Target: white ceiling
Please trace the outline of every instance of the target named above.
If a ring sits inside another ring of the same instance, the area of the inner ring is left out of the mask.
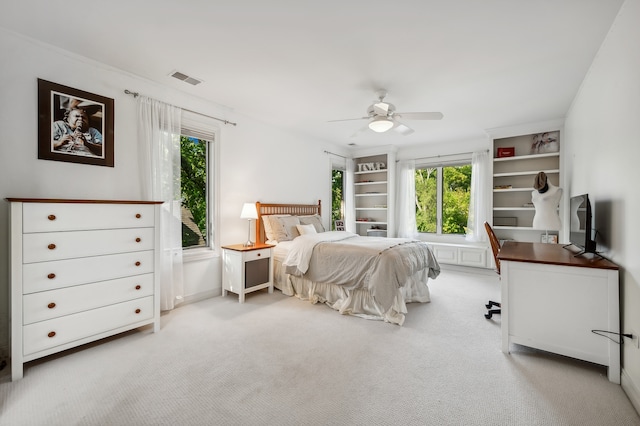
[[[349,0],[113,0],[90,2],[63,0],[21,0],[3,4],[0,21],[2,27],[225,106],[236,112],[341,145],[393,145],[402,146],[483,138],[486,130],[563,118],[624,0]],[[378,134],[369,131],[350,138],[367,121],[326,122],[330,120],[363,117],[380,87],[389,91],[386,99],[402,112],[442,111],[443,121],[405,121],[416,133],[406,137],[394,132]],[[205,81],[194,87],[168,76],[174,69]]]

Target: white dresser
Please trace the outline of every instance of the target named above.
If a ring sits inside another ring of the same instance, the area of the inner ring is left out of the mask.
[[[9,198],[10,206],[10,240],[12,380],[23,378],[23,363],[148,324],[153,324],[153,331],[158,332],[160,327],[159,278],[157,272],[159,261],[158,241],[159,202],[125,201],[29,199]]]

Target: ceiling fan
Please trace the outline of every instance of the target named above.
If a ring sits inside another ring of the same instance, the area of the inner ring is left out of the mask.
[[[403,113],[397,112],[394,105],[383,100],[387,94],[386,90],[377,90],[378,101],[369,106],[367,110],[367,116],[353,119],[329,120],[333,122],[359,120],[370,120],[367,124],[350,137],[355,137],[368,128],[378,133],[382,133],[392,129],[403,135],[410,135],[415,131],[411,128],[399,121],[399,119],[416,120],[439,120],[443,118],[442,112],[409,112]]]

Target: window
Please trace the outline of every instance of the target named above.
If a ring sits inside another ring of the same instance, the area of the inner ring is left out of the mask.
[[[332,171],[332,204],[331,225],[331,229],[335,231],[335,220],[344,220],[344,208],[345,210],[344,201],[344,170],[334,168]]]
[[[444,166],[439,166],[416,168],[415,175],[416,205],[416,221],[418,232],[450,235],[455,234],[466,234],[471,188],[471,164],[466,163]]]
[[[215,159],[215,129],[211,124],[206,122],[206,117],[196,116],[183,111],[182,124],[182,133],[180,138],[181,148],[181,189],[182,207],[181,211],[182,225],[182,249],[208,248],[215,246],[213,228],[215,210]]]

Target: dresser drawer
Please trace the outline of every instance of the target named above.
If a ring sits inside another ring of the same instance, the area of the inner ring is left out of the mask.
[[[98,229],[150,227],[154,226],[154,206],[143,204],[113,204],[101,203],[97,204],[69,203],[25,203],[23,207],[23,233]]]
[[[23,297],[23,325],[63,316],[118,303],[153,295],[154,274],[147,274],[137,276],[53,290],[29,294]]]
[[[132,229],[98,230],[86,231],[38,233],[25,234],[23,238],[23,263],[28,263],[112,254],[139,251],[152,250],[154,246],[154,228],[134,228]]]
[[[22,269],[22,286],[23,294],[27,294],[37,292],[114,279],[154,272],[154,251],[138,252],[84,258],[25,264]]]
[[[23,331],[23,355],[27,355],[102,333],[142,321],[153,318],[153,295],[145,298],[138,299],[79,313],[65,316],[24,326]]]

